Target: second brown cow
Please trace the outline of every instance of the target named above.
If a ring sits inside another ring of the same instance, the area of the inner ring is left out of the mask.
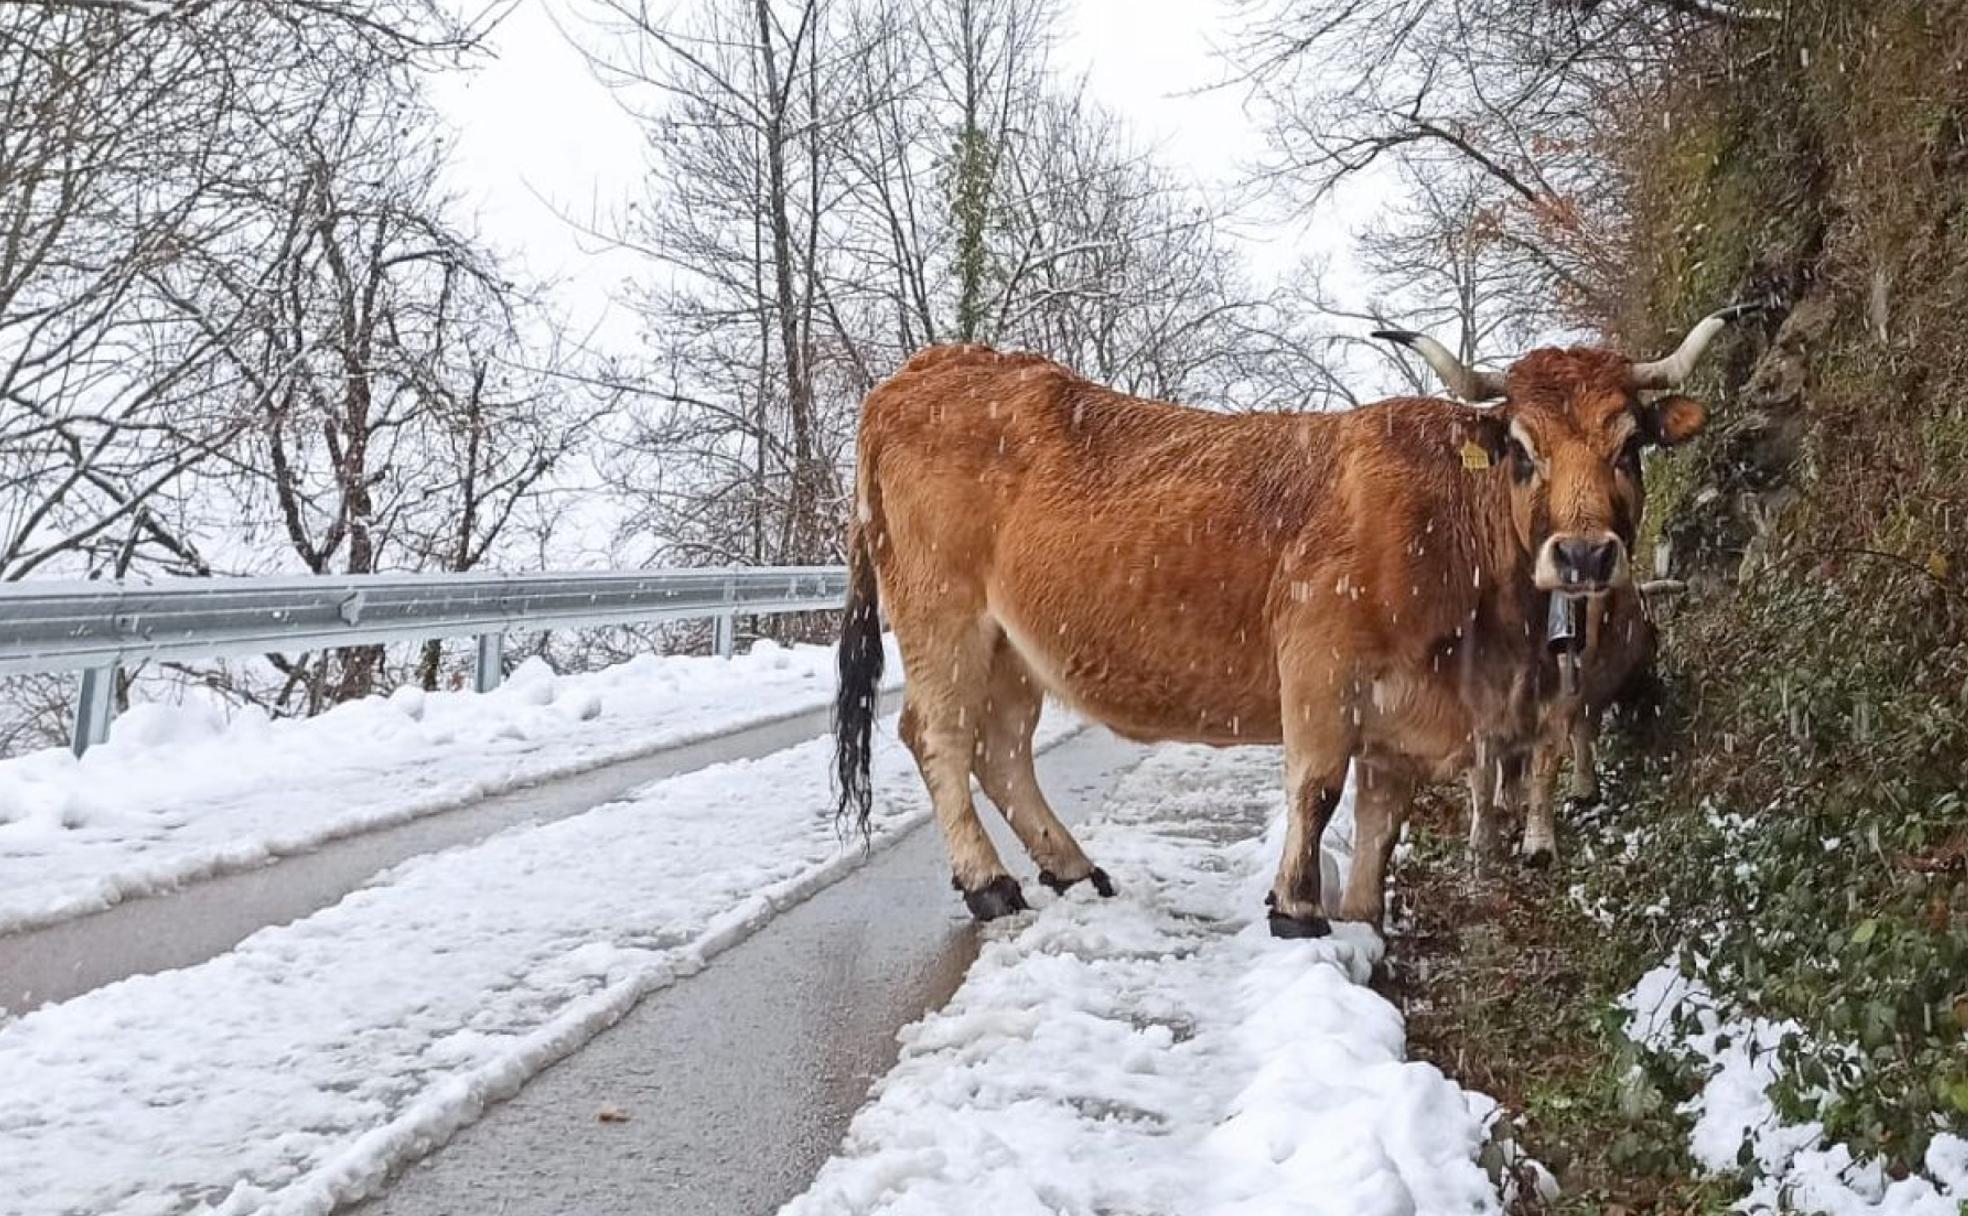
[[[1538,680],[1539,694],[1532,735],[1503,756],[1492,769],[1473,768],[1468,775],[1471,801],[1470,854],[1478,870],[1504,848],[1505,836],[1498,803],[1509,817],[1523,815],[1520,855],[1527,865],[1539,867],[1554,865],[1557,855],[1555,804],[1560,769],[1568,753],[1572,762],[1572,798],[1583,803],[1597,798],[1596,751],[1601,718],[1610,707],[1628,698],[1650,673],[1657,636],[1638,588],[1622,587],[1584,603],[1576,649],[1569,655],[1575,671],[1569,682],[1560,673],[1564,657],[1556,653],[1546,659]]]

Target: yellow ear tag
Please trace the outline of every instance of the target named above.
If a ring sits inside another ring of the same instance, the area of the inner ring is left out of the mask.
[[[1465,469],[1473,471],[1485,470],[1491,467],[1491,460],[1488,450],[1473,440],[1466,440],[1460,450],[1461,460]]]

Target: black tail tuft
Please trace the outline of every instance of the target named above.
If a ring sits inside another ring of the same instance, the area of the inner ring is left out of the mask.
[[[849,586],[837,658],[839,681],[833,719],[836,746],[835,775],[839,798],[836,820],[843,828],[851,814],[865,841],[869,838],[872,795],[870,769],[878,693],[885,662],[880,621],[878,584],[863,530],[857,527],[849,545]]]

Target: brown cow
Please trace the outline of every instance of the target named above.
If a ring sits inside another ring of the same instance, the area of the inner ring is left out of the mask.
[[[1554,864],[1557,854],[1554,805],[1559,769],[1568,750],[1573,762],[1573,797],[1586,802],[1597,797],[1596,740],[1601,718],[1651,666],[1657,636],[1638,588],[1620,587],[1583,603],[1582,630],[1570,659],[1576,672],[1568,682],[1558,667],[1566,658],[1555,652],[1545,660],[1533,736],[1510,753],[1496,771],[1471,770],[1471,856],[1478,864],[1501,849],[1502,835],[1492,803],[1500,797],[1511,812],[1525,811],[1520,854],[1527,866],[1542,867]]]
[[[1056,890],[1088,878],[1105,895],[1112,887],[1049,808],[1034,777],[1030,740],[1046,692],[1128,738],[1217,744],[1284,743],[1289,820],[1284,856],[1270,896],[1272,932],[1287,937],[1326,933],[1317,846],[1351,766],[1357,766],[1356,861],[1338,916],[1378,923],[1386,863],[1416,781],[1466,772],[1479,749],[1529,736],[1543,636],[1542,591],[1598,592],[1625,581],[1638,500],[1631,472],[1641,445],[1680,443],[1702,427],[1704,408],[1681,396],[1642,404],[1640,391],[1679,383],[1723,320],[1702,323],[1669,359],[1642,365],[1603,349],[1536,350],[1502,374],[1464,374],[1461,396],[1508,398],[1492,410],[1411,397],[1337,414],[1217,414],[1119,394],[1039,357],[961,346],[926,349],[867,397],[861,422],[836,727],[842,813],[869,814],[868,758],[881,657],[877,603],[885,604],[908,673],[900,732],[919,765],[951,854],[955,882],[974,916],[986,920],[1027,906],[977,818],[969,784],[974,773]],[[1425,352],[1442,348],[1419,335],[1393,335]]]
[[[1597,799],[1596,743],[1601,720],[1606,710],[1629,695],[1636,681],[1651,669],[1657,638],[1641,588],[1627,587],[1587,603],[1583,644],[1576,657],[1578,675],[1569,689],[1560,680],[1558,692],[1540,706],[1538,729],[1526,776],[1526,824],[1520,855],[1533,866],[1551,865],[1558,855],[1553,811],[1559,768],[1568,750],[1572,761],[1572,797],[1587,802]]]

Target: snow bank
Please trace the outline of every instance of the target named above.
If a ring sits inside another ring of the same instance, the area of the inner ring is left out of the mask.
[[[1690,1135],[1691,1154],[1703,1169],[1715,1175],[1735,1175],[1742,1146],[1747,1142],[1761,1174],[1749,1195],[1735,1206],[1744,1213],[1817,1213],[1834,1216],[1958,1216],[1968,1205],[1968,1141],[1946,1133],[1935,1136],[1924,1159],[1928,1176],[1889,1180],[1878,1161],[1855,1161],[1847,1146],[1827,1144],[1820,1123],[1785,1124],[1767,1093],[1781,1076],[1776,1050],[1786,1037],[1804,1033],[1798,1023],[1725,1013],[1700,981],[1687,978],[1672,960],[1648,972],[1621,1002],[1629,1014],[1628,1035],[1649,1050],[1698,1061],[1707,1074],[1702,1090],[1681,1108],[1695,1119]]]
[[[79,761],[63,748],[0,761],[0,933],[52,923],[211,874],[245,868],[346,835],[457,807],[479,798],[823,705],[833,695],[832,648],[761,643],[741,657],[642,656],[598,673],[557,677],[539,660],[528,660],[494,693],[426,693],[413,688],[345,704],[315,718],[274,721],[252,708],[227,718],[211,704],[138,704],[116,722],[110,740]]]
[[[1382,946],[1372,932],[1348,925],[1321,942],[1270,939],[1261,907],[1282,839],[1263,830],[1280,807],[1275,751],[1180,748],[1158,750],[1124,781],[1105,810],[1078,834],[1122,886],[1116,900],[1061,900],[1007,927],[997,926],[953,1001],[904,1032],[902,1057],[853,1124],[842,1152],[781,1216],[1140,1214],[1248,1216],[1419,1216],[1500,1212],[1496,1190],[1477,1162],[1496,1104],[1463,1091],[1429,1064],[1405,1061],[1402,1017],[1364,984]]]
[[[0,1212],[140,1216],[210,1210],[222,1213],[321,1213],[370,1191],[392,1166],[432,1149],[483,1109],[620,1017],[641,996],[697,969],[777,914],[862,864],[861,845],[837,837],[826,777],[829,741],[819,740],[752,761],[721,765],[655,783],[622,802],[415,861],[304,921],[254,934],[231,953],[188,969],[127,980],[20,1018],[0,1030]],[[876,751],[876,848],[929,816],[908,752],[890,736]],[[1062,714],[1040,728],[1044,744],[1078,728]]]

